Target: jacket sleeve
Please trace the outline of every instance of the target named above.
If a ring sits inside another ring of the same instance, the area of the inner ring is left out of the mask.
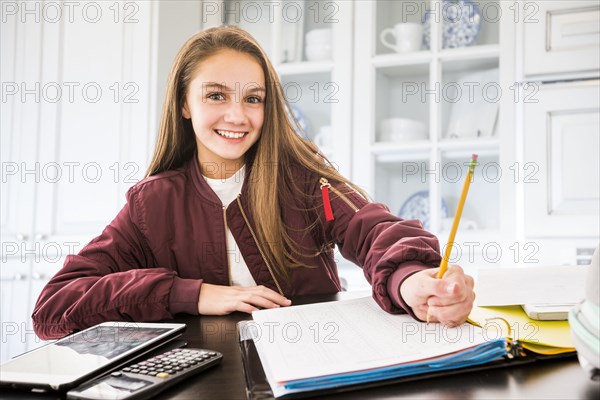
[[[338,247],[342,256],[362,267],[367,280],[371,285],[374,299],[383,310],[392,313],[406,312],[416,318],[412,310],[403,300],[399,291],[401,283],[411,275],[422,270],[438,266],[441,259],[438,240],[434,235],[424,229],[418,220],[403,220],[393,215],[384,204],[368,202],[364,197],[347,185],[331,181],[330,203],[334,219],[326,222],[320,185],[312,188],[318,199],[316,209],[323,228],[323,234],[328,242],[334,242]]]
[[[172,318],[178,312],[197,314],[197,303],[202,280],[180,279],[174,271],[156,266],[155,261],[142,232],[145,226],[141,220],[143,207],[137,195],[137,187],[133,187],[127,194],[128,202],[113,221],[104,230],[101,235],[95,238],[76,255],[68,256],[63,267],[45,286],[36,303],[32,317],[35,332],[42,339],[54,339],[99,323],[109,321],[154,321]]]

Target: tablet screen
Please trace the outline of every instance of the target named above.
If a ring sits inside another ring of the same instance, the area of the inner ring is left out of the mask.
[[[97,370],[140,349],[140,346],[150,345],[173,332],[174,328],[182,325],[172,324],[150,324],[136,323],[122,324],[110,323],[96,326],[69,336],[16,358],[2,365],[2,381],[7,380],[11,381],[48,384],[52,387],[68,383]]]

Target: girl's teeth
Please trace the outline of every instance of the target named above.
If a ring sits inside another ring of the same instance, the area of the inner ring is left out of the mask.
[[[244,136],[246,134],[243,132],[233,132],[220,130],[216,130],[217,133],[222,136],[229,138],[240,138]]]

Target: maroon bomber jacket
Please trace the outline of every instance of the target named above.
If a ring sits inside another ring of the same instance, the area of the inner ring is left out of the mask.
[[[333,253],[334,243],[345,258],[361,266],[371,287],[374,300],[389,313],[407,312],[415,316],[401,298],[399,290],[401,282],[414,272],[439,265],[439,242],[416,221],[402,220],[391,214],[385,205],[369,202],[356,192],[344,195],[340,183],[321,181],[321,177],[303,170],[298,173],[297,184],[303,185],[306,194],[312,194],[313,204],[300,204],[300,199],[286,198],[283,218],[289,229],[290,236],[305,249],[314,249],[313,256],[302,259],[310,268],[294,268],[289,283],[282,279],[261,255],[263,248],[255,239],[255,225],[249,210],[247,192],[249,170],[240,194],[226,209],[202,177],[199,165],[195,156],[185,166],[144,179],[127,192],[127,203],[114,220],[78,254],[68,256],[62,269],[50,280],[41,293],[32,315],[35,331],[41,339],[52,339],[107,321],[153,321],[169,319],[178,313],[198,314],[198,299],[203,282],[221,285],[230,285],[225,228],[227,224],[256,283],[270,288],[288,296],[339,292],[341,288]],[[321,187],[323,182],[328,189],[334,220],[326,221]],[[318,223],[308,232],[301,231],[316,219]]]

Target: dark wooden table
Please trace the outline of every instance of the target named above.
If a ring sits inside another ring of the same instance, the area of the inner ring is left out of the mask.
[[[408,382],[349,392],[323,397],[329,399],[451,399],[600,399],[600,383],[589,380],[587,375],[581,368],[575,358],[552,360],[507,368],[502,368]],[[235,313],[224,317],[194,316],[181,316],[172,322],[186,322],[187,329],[183,336],[189,347],[212,349],[223,353],[224,358],[221,364],[159,395],[161,399],[246,399],[244,373],[237,340],[236,323],[250,318],[249,314]],[[347,292],[336,295],[305,296],[293,298],[294,305],[351,298],[367,294]],[[31,394],[5,393],[0,398],[32,398]],[[44,398],[61,398],[57,396],[44,396]]]
[[[587,375],[575,358],[534,363],[510,368],[502,368],[397,384],[327,396],[329,399],[473,399],[600,399],[600,383],[589,380]],[[222,352],[224,356],[222,364],[213,370],[190,382],[165,393],[164,398],[191,399],[246,399],[244,374],[237,340],[236,325],[239,320],[251,319],[248,315],[236,313],[225,317],[184,317],[175,321],[188,323],[188,327],[185,335],[190,347],[204,347]],[[343,299],[367,295],[365,292],[359,293],[346,292],[335,295],[304,296],[293,298],[295,305]]]

